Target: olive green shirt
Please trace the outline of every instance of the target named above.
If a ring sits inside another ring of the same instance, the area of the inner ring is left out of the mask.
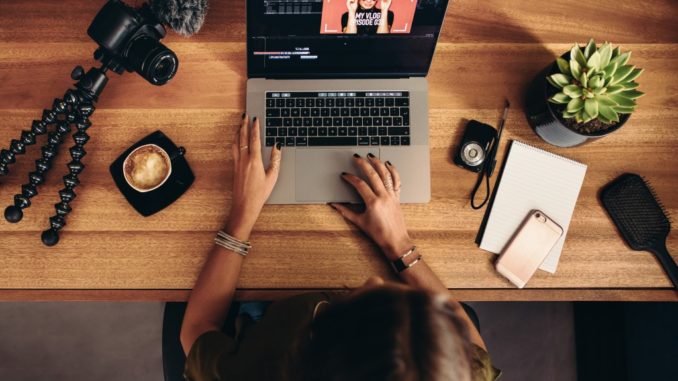
[[[308,329],[317,310],[330,303],[337,295],[322,293],[311,293],[297,296],[272,304],[260,322],[254,324],[246,317],[240,317],[236,323],[236,338],[231,337],[221,332],[212,331],[202,334],[194,343],[186,360],[185,379],[192,381],[233,380],[284,380],[287,373],[287,362],[291,353],[296,353],[298,340]],[[473,381],[495,381],[500,373],[491,363],[488,353],[479,347],[473,345],[472,361]]]

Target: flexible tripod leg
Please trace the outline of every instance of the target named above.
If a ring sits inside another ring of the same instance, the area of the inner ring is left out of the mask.
[[[53,117],[54,113],[50,110],[44,110],[42,120],[34,120],[32,125],[31,130],[23,130],[21,134],[20,140],[12,139],[9,149],[2,149],[0,152],[0,177],[9,174],[9,165],[15,163],[16,159],[16,155],[24,154],[26,147],[35,144],[36,140],[36,136],[45,134],[47,131],[47,126],[54,122]]]
[[[4,149],[0,150],[0,177],[9,173],[9,166],[16,162],[16,155],[20,155],[25,153],[26,147],[35,144],[37,136],[45,134],[48,126],[58,121],[58,116],[64,114],[67,110],[67,102],[63,99],[54,99],[52,110],[44,109],[41,120],[34,120],[30,130],[22,130],[20,140],[14,139],[11,141],[9,149]],[[64,96],[65,99],[69,98],[71,90]]]
[[[42,157],[36,161],[36,171],[29,173],[29,183],[22,185],[22,193],[14,195],[14,205],[7,206],[4,217],[10,222],[19,222],[23,216],[23,210],[31,205],[30,199],[38,194],[38,186],[44,182],[44,175],[51,167],[52,162],[64,138],[71,130],[71,124],[75,125],[78,131],[72,136],[76,144],[69,149],[72,159],[68,164],[69,173],[62,178],[66,188],[59,191],[61,202],[55,204],[56,214],[50,218],[50,228],[42,233],[42,242],[48,246],[55,245],[59,241],[58,231],[66,225],[65,218],[72,210],[69,204],[76,196],[73,189],[79,184],[78,175],[85,167],[80,161],[85,155],[84,146],[90,138],[85,131],[91,126],[89,118],[95,110],[94,104],[108,82],[106,71],[112,68],[118,75],[123,72],[122,66],[107,58],[101,68],[91,68],[86,74],[81,66],[76,66],[71,74],[71,78],[78,81],[73,89],[68,90],[63,99],[56,99],[51,110],[44,110],[42,121],[34,121],[32,131],[22,131],[21,141],[12,140],[9,150],[0,150],[0,176],[8,173],[8,166],[16,161],[15,155],[24,153],[26,145],[35,144],[35,136],[46,133],[48,124],[56,124],[56,129],[48,134],[48,141],[42,148]]]
[[[80,161],[86,154],[84,146],[90,138],[85,131],[92,125],[88,118],[95,111],[95,107],[90,103],[85,103],[77,106],[79,117],[75,124],[78,131],[72,135],[75,143],[69,150],[72,160],[66,165],[69,169],[69,173],[63,177],[65,188],[59,191],[61,202],[55,204],[56,214],[49,218],[50,224],[50,228],[44,231],[41,236],[42,242],[48,246],[52,246],[58,243],[59,239],[58,231],[66,225],[66,217],[73,209],[68,205],[76,196],[74,189],[79,183],[78,175],[83,171],[85,167]]]
[[[8,172],[8,165],[14,163],[16,154],[23,154],[27,145],[35,144],[35,136],[47,133],[47,125],[56,124],[56,129],[48,134],[48,141],[42,148],[42,157],[35,161],[36,168],[34,172],[29,173],[29,182],[21,186],[22,192],[14,196],[14,205],[8,206],[5,211],[6,220],[13,223],[19,222],[23,217],[23,210],[31,205],[30,199],[38,194],[38,186],[43,183],[45,174],[51,167],[51,162],[56,155],[60,144],[71,129],[69,125],[73,118],[70,111],[79,100],[75,90],[68,90],[63,99],[55,99],[52,110],[44,110],[42,120],[33,122],[31,131],[22,131],[21,141],[13,140],[9,150],[0,150],[0,176]],[[63,120],[58,117],[64,115]]]

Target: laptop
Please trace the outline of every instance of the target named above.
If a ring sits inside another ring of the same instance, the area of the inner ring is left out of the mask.
[[[430,201],[430,173],[427,76],[448,3],[448,0],[392,0],[389,9],[380,9],[381,0],[348,0],[251,0],[247,2],[247,60],[248,72],[246,109],[249,115],[260,117],[264,165],[268,165],[271,150],[278,142],[282,145],[283,155],[279,178],[267,204],[305,204],[335,202],[361,202],[359,194],[339,176],[344,171],[362,176],[353,159],[354,152],[364,157],[370,153],[385,161],[390,161],[398,170],[402,180],[401,203],[426,203]]]

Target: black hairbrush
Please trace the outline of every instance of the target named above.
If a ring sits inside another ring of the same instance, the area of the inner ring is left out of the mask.
[[[670,231],[670,222],[664,210],[657,200],[654,193],[642,178],[636,174],[627,173],[621,176],[606,186],[601,193],[602,203],[628,245],[635,250],[646,250],[654,253],[666,271],[674,286],[678,291],[678,267],[666,248],[666,239]]]

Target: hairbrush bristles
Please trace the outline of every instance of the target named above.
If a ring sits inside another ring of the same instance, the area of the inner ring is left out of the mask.
[[[668,212],[663,203],[658,197],[654,188],[645,178],[641,176],[641,178],[645,184],[647,186],[653,197],[662,211],[669,223],[673,222],[671,216]]]
[[[645,180],[636,174],[624,174],[606,186],[601,193],[601,198],[605,208],[620,232],[630,247],[635,250],[647,250],[654,253],[669,277],[676,290],[678,290],[678,267],[666,248],[666,239],[670,231],[670,222],[665,209],[658,200],[657,194]]]
[[[664,241],[670,229],[670,222],[664,208],[659,202],[655,191],[640,176],[633,174],[625,174],[607,186],[602,194],[602,200],[605,207],[620,231],[630,246],[637,250],[645,250],[657,242]]]

